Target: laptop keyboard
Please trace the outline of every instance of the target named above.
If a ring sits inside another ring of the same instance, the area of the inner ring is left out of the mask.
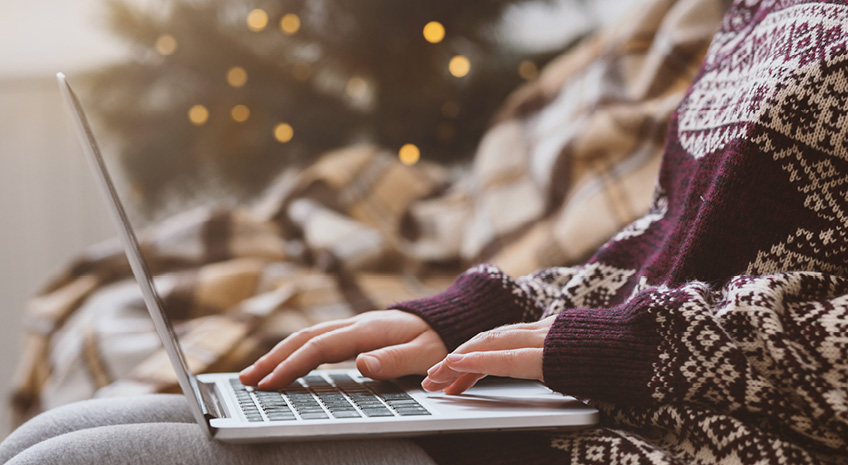
[[[232,378],[230,382],[242,411],[249,422],[345,419],[353,418],[431,415],[429,411],[394,383],[382,381],[358,382],[346,374],[330,374],[326,379],[323,375],[313,374],[302,378],[280,391],[261,391],[242,385],[237,378]]]

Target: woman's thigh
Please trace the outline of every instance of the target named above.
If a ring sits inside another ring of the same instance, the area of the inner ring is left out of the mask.
[[[108,463],[263,464],[307,464],[328,463],[351,464],[433,464],[428,455],[410,440],[374,440],[233,445],[210,440],[195,423],[183,396],[156,395],[131,398],[86,401],[51,410],[35,418],[14,432],[0,447],[0,463],[12,458],[11,464],[41,463],[45,464]]]
[[[146,423],[186,423],[194,421],[185,398],[181,395],[147,395],[121,398],[94,399],[74,403],[55,408],[42,413],[28,421],[13,432],[0,445],[0,463],[3,463],[20,452],[38,443],[57,436],[85,429],[115,425]]]
[[[329,464],[386,464],[433,465],[428,455],[412,442],[404,440],[374,440],[237,445],[221,443],[210,439],[193,423],[147,423],[118,425],[86,429],[64,434],[41,442],[23,451],[9,461],[9,465],[37,464],[42,465],[62,464],[69,465],[100,463],[126,463],[141,464],[170,463],[206,465],[222,464],[245,465],[283,464],[300,465]]]

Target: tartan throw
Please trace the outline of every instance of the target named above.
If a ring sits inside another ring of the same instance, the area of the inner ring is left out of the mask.
[[[240,370],[289,333],[311,324],[438,293],[471,264],[488,261],[515,275],[540,268],[580,262],[622,227],[648,211],[669,117],[691,82],[727,4],[717,0],[653,0],[617,27],[602,31],[545,67],[539,79],[522,87],[508,99],[479,146],[473,165],[456,173],[427,163],[406,168],[377,146],[353,146],[330,153],[302,171],[286,173],[259,201],[241,208],[192,210],[150,227],[141,234],[142,251],[157,276],[155,281],[194,372]],[[11,401],[17,424],[41,410],[90,397],[177,391],[176,380],[116,241],[93,247],[64,269],[27,306],[25,349],[14,383]]]

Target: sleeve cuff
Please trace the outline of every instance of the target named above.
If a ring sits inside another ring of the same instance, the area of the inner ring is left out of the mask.
[[[629,405],[650,399],[650,383],[653,372],[653,364],[657,361],[660,338],[656,321],[645,308],[647,296],[639,296],[620,306],[603,309],[570,309],[559,313],[545,340],[543,356],[543,376],[545,384],[553,390],[578,397],[614,402],[624,405]]]
[[[500,326],[521,321],[526,303],[522,301],[523,293],[515,292],[517,286],[510,277],[493,267],[478,268],[460,275],[448,289],[442,293],[428,298],[398,303],[388,308],[410,312],[421,317],[440,335],[448,350],[452,351],[478,333]]]

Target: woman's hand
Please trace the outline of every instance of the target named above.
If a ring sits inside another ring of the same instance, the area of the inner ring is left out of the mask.
[[[516,378],[542,380],[543,374],[542,358],[545,339],[554,321],[555,315],[536,322],[503,326],[477,335],[462,345],[440,362],[431,368],[422,384],[423,388],[429,391],[443,390],[448,394],[460,394],[471,387],[487,375],[502,376]]]
[[[425,374],[427,369],[447,355],[446,347],[436,332],[421,318],[413,314],[396,310],[383,310],[363,313],[351,318],[323,323],[297,332],[280,342],[269,352],[239,374],[242,383],[270,390],[283,388],[323,363],[341,362],[357,356],[356,366],[363,375],[376,379],[388,379],[411,374]]]

